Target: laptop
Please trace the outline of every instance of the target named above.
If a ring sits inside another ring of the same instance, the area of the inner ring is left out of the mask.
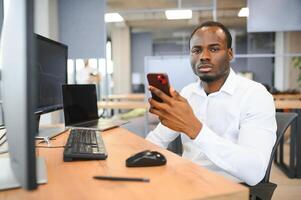
[[[63,106],[65,123],[66,128],[83,128],[95,130],[103,131],[117,127],[127,123],[127,121],[122,120],[100,119],[98,115],[97,99],[96,92],[96,88],[95,84],[86,84],[78,85],[73,84],[69,85],[62,85],[63,102]]]

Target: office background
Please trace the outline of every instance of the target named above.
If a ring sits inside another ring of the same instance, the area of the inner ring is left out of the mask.
[[[125,3],[121,0],[90,0],[86,2],[78,0],[40,0],[35,2],[35,29],[37,33],[69,45],[68,76],[68,83],[77,83],[77,74],[84,66],[84,59],[89,59],[92,67],[99,71],[102,77],[98,87],[100,95],[105,96],[112,94],[121,94],[135,92],[143,92],[145,81],[145,59],[150,60],[159,58],[156,56],[188,56],[189,52],[188,45],[190,34],[194,27],[206,20],[217,20],[225,24],[230,30],[233,37],[233,47],[236,56],[231,64],[235,71],[250,77],[255,80],[281,91],[292,90],[300,90],[300,84],[298,80],[301,71],[293,64],[292,59],[301,56],[301,34],[300,1],[296,0],[287,2],[282,0],[267,0],[263,2],[258,0],[249,1],[243,0],[236,1],[232,0],[187,0],[179,1],[161,0],[154,3],[150,1],[129,1]],[[176,8],[193,9],[192,18],[184,20],[167,20],[164,14],[164,9],[174,9]],[[125,19],[121,22],[105,23],[104,13],[118,12]],[[250,17],[238,17],[239,10],[244,7],[249,7]],[[191,73],[190,66],[182,66],[187,69],[187,73]],[[291,8],[289,13],[296,13],[287,15],[287,7]],[[274,4],[268,9],[264,9],[269,4]],[[265,27],[262,26],[262,19],[265,19]]]
[[[132,84],[144,83],[144,61],[146,56],[188,55],[188,40],[192,29],[201,22],[215,18],[229,27],[233,36],[233,45],[235,56],[232,66],[238,72],[251,72],[254,80],[275,87],[280,90],[301,89],[298,82],[299,70],[293,66],[292,58],[301,55],[300,38],[301,20],[291,20],[300,18],[298,10],[293,8],[300,8],[300,1],[291,1],[287,2],[282,0],[273,1],[267,0],[262,3],[262,1],[218,1],[207,0],[203,1],[158,1],[154,4],[149,1],[128,1],[125,5],[124,1],[110,0],[106,1],[100,0],[91,0],[84,2],[77,0],[42,0],[36,1],[35,18],[35,28],[37,33],[69,45],[69,63],[68,68],[69,82],[76,82],[76,73],[82,66],[80,59],[90,59],[93,66],[99,70],[104,78],[101,83],[103,95],[114,93],[128,93],[133,92]],[[179,8],[193,9],[192,19],[186,20],[167,20],[162,11],[166,8]],[[124,18],[124,22],[110,23],[104,23],[104,13],[119,12]],[[240,9],[246,7],[249,2],[250,14],[249,18],[236,16]],[[297,13],[291,17],[287,16],[287,6],[291,7],[290,13]],[[260,9],[269,3],[273,3],[273,8]],[[265,30],[262,29],[262,19],[266,19]],[[110,56],[108,60],[106,63],[106,56]],[[247,26],[251,24],[251,29]]]
[[[231,64],[235,71],[250,77],[256,81],[263,83],[282,91],[293,90],[300,91],[300,70],[293,60],[301,57],[301,1],[295,0],[254,0],[250,1],[244,0],[160,0],[156,1],[146,0],[130,0],[126,1],[120,0],[35,0],[35,32],[49,38],[67,44],[69,48],[68,73],[68,83],[77,83],[77,73],[83,67],[84,59],[89,59],[91,66],[100,72],[102,79],[99,85],[99,95],[104,96],[111,94],[123,94],[135,92],[143,92],[147,64],[159,62],[164,63],[170,59],[170,68],[180,58],[186,59],[189,53],[188,42],[191,32],[195,26],[207,20],[217,20],[229,27],[233,38],[233,46],[235,54],[235,58]],[[174,9],[177,8],[185,8],[193,10],[191,19],[181,20],[167,20],[164,14],[164,9]],[[104,13],[118,12],[124,18],[123,22],[106,23]],[[44,121],[58,122],[62,120],[61,110],[48,117],[45,116]],[[244,7],[249,7],[249,17],[238,17],[239,10]],[[191,73],[190,65],[182,65],[187,69],[187,73]],[[1,0],[0,9],[5,11],[4,5]],[[3,19],[3,11],[0,15]]]
[[[206,20],[217,20],[229,27],[233,38],[233,48],[236,56],[231,64],[235,71],[250,77],[255,80],[281,91],[293,90],[300,91],[300,69],[295,61],[301,58],[301,26],[300,1],[294,0],[288,2],[283,0],[248,1],[244,0],[235,1],[231,0],[186,0],[182,1],[161,0],[154,3],[150,1],[129,1],[125,3],[121,0],[91,0],[84,2],[80,0],[35,0],[35,32],[46,37],[67,44],[69,48],[68,57],[68,83],[77,83],[77,74],[84,66],[84,59],[89,59],[90,66],[101,73],[101,81],[98,86],[98,95],[105,96],[112,94],[121,94],[135,92],[143,92],[145,81],[145,73],[146,61],[156,60],[162,56],[170,60],[170,69],[178,55],[184,57],[189,55],[188,42],[191,32],[195,26]],[[184,20],[167,20],[164,14],[164,9],[174,9],[176,8],[192,9],[192,18]],[[104,13],[118,12],[125,20],[121,22],[106,23]],[[244,7],[249,7],[250,17],[238,17],[239,10]],[[61,121],[62,115],[54,114],[52,118],[53,122]],[[182,67],[187,69],[187,73],[191,73],[190,65]],[[5,11],[3,4],[4,0],[1,4],[1,11]],[[265,9],[269,4],[274,4],[269,9]],[[2,19],[4,12],[0,13]],[[172,55],[176,58],[172,60]]]
[[[205,0],[199,1],[193,0],[179,1],[161,0],[154,3],[150,1],[129,1],[125,3],[120,0],[91,0],[84,2],[77,0],[40,0],[35,2],[35,32],[68,45],[69,49],[68,72],[68,83],[76,83],[76,74],[83,66],[83,59],[90,59],[90,64],[102,74],[102,80],[100,84],[102,95],[136,92],[137,88],[132,85],[145,84],[145,56],[181,56],[189,54],[188,43],[190,33],[196,25],[207,20],[218,20],[230,28],[233,38],[233,45],[235,56],[232,66],[237,72],[250,73],[254,80],[276,88],[279,90],[300,89],[299,76],[299,69],[292,63],[292,58],[301,56],[300,37],[301,18],[298,10],[301,6],[299,1],[295,0],[287,2],[282,0],[249,1],[243,0],[236,1],[230,0],[223,1],[219,0]],[[164,14],[164,9],[175,9],[177,8],[192,9],[192,18],[185,20],[167,20]],[[104,13],[117,12],[124,18],[124,22],[105,23]],[[237,17],[238,12],[244,7],[249,7],[250,17]],[[274,7],[267,9],[263,9],[272,3]],[[286,12],[289,7],[290,12]]]

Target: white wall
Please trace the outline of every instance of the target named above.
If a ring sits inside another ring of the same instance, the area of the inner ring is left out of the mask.
[[[58,40],[58,13],[57,0],[35,0],[34,3],[35,8],[34,9],[34,30],[36,33],[44,36],[54,40]]]
[[[131,70],[130,66],[131,62],[130,57],[131,59],[130,38],[130,30],[128,26],[125,25],[121,27],[114,27],[112,30],[111,36],[112,42],[112,55],[113,65],[114,75],[113,79],[114,83],[113,92],[115,94],[119,94],[130,93],[131,91]]]
[[[68,46],[68,59],[105,58],[106,32],[104,17],[105,9],[105,0],[59,0],[58,3],[59,32],[59,40]]]

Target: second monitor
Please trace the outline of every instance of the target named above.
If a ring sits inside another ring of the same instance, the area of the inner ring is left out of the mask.
[[[62,93],[61,89],[62,85],[67,83],[67,69],[68,47],[64,44],[58,42],[47,38],[37,34],[35,34],[36,52],[36,57],[37,77],[37,94],[38,97],[37,101],[37,105],[35,111],[39,125],[40,115],[62,109],[63,105]],[[40,129],[39,134],[41,136],[50,136],[59,132],[63,130],[59,129]]]

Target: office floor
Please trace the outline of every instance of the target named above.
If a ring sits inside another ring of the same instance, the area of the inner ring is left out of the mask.
[[[270,181],[277,184],[277,187],[273,195],[273,196],[272,200],[300,200],[301,198],[301,179],[290,179],[278,168],[274,165],[273,164]]]
[[[273,196],[272,200],[300,200],[301,198],[301,178],[299,179],[291,179],[286,176],[277,166],[273,164],[271,174],[270,181],[277,184],[277,187],[273,195]],[[285,144],[285,155],[284,160],[287,164],[288,162],[288,155],[289,153],[288,148],[288,144],[289,143]]]

